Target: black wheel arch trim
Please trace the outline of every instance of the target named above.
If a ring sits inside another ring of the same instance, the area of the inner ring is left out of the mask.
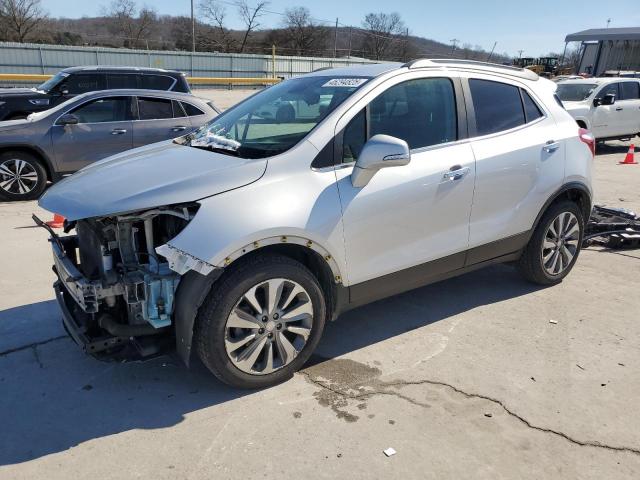
[[[564,194],[573,190],[579,190],[582,194],[582,198],[587,201],[583,206],[584,221],[587,222],[592,208],[592,201],[590,189],[583,183],[575,181],[564,184],[549,197],[538,214],[530,231],[530,235],[532,235],[541,220],[543,215],[554,202]]]
[[[54,163],[42,149],[37,146],[31,144],[15,143],[5,144],[0,145],[0,154],[3,153],[14,150],[18,150],[33,154],[42,160],[43,165],[47,173],[48,180],[52,181],[56,181],[60,179],[60,174],[58,173]]]
[[[205,276],[192,270],[186,273],[182,278],[178,286],[175,297],[174,315],[173,316],[175,327],[175,336],[177,353],[186,366],[189,366],[190,361],[195,320],[198,310],[209,293],[214,283],[222,274],[225,269],[217,268]]]

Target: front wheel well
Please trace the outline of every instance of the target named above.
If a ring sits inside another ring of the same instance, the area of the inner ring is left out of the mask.
[[[309,269],[319,282],[327,302],[327,306],[328,320],[332,317],[336,310],[338,302],[338,287],[337,282],[341,281],[340,277],[336,277],[326,260],[317,252],[302,245],[291,243],[279,244],[266,245],[250,252],[237,259],[236,262],[243,262],[260,255],[269,254],[276,254],[288,257],[299,262]],[[233,267],[235,262],[227,267],[228,268]]]
[[[48,181],[53,181],[53,172],[52,168],[50,164],[46,159],[38,150],[24,146],[9,146],[0,148],[0,154],[11,152],[19,152],[26,153],[33,156],[41,163],[44,168],[46,172]]]

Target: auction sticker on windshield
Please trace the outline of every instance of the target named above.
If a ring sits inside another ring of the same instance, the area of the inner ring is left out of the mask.
[[[357,87],[361,85],[368,80],[365,78],[333,78],[321,86],[324,87]]]

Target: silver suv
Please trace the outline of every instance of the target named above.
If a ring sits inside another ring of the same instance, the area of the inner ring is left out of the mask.
[[[420,60],[405,64],[383,64],[314,72],[268,88],[230,109],[193,134],[129,151],[89,166],[52,187],[40,200],[41,207],[66,216],[65,236],[51,235],[57,278],[55,289],[68,332],[88,352],[98,356],[152,355],[173,343],[187,365],[194,350],[207,367],[224,382],[241,387],[263,387],[285,380],[305,363],[318,343],[326,322],[357,306],[497,262],[514,262],[526,279],[546,286],[560,282],[575,265],[592,202],[591,173],[594,145],[591,134],[579,128],[554,95],[555,85],[527,70],[467,61]]]

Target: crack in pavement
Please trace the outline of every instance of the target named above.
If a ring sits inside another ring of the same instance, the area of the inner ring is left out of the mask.
[[[0,352],[0,357],[9,355],[10,354],[29,349],[35,349],[40,346],[56,341],[67,338],[69,337],[66,335],[60,335],[62,336],[55,337],[45,340],[17,347]]]
[[[579,440],[563,432],[549,428],[537,426],[525,418],[508,408],[501,400],[485,395],[472,392],[467,392],[455,386],[445,382],[425,379],[426,380],[386,382],[382,383],[385,387],[392,387],[401,388],[406,386],[423,385],[427,384],[449,388],[453,391],[468,398],[477,398],[485,400],[500,406],[507,414],[515,418],[529,428],[542,432],[558,436],[573,444],[580,446],[598,448],[614,451],[630,453],[640,455],[640,449],[631,447],[619,446],[605,444],[597,441]],[[430,405],[424,404],[399,393],[387,390],[375,389],[356,394],[352,394],[332,387],[331,385],[314,378],[307,372],[302,371],[301,373],[313,384],[345,398],[355,400],[360,400],[372,397],[378,395],[388,395],[395,396],[415,405],[429,408]]]

